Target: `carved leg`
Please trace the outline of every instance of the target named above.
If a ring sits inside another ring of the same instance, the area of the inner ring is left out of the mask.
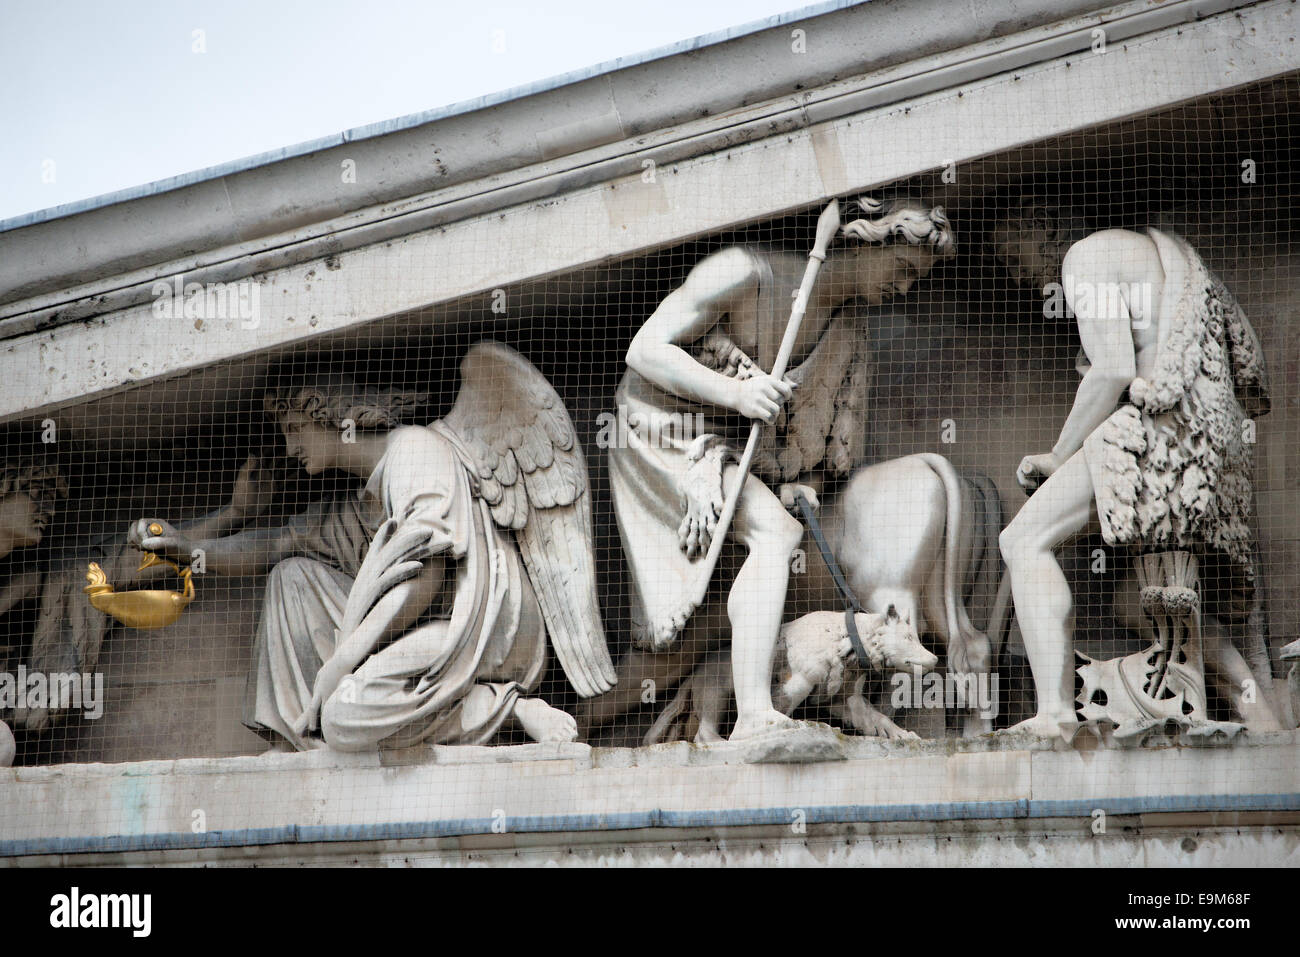
[[[749,552],[729,594],[728,613],[731,625],[732,664],[738,716],[730,740],[742,740],[775,728],[795,726],[796,722],[776,710],[772,698],[772,671],[774,651],[784,609],[791,557],[802,538],[803,526],[785,511],[776,495],[752,475],[746,482],[736,515],[736,535]],[[726,469],[724,488],[735,482],[735,466]]]
[[[1281,649],[1280,656],[1283,661],[1294,661],[1288,673],[1287,683],[1289,702],[1291,710],[1290,719],[1292,723],[1300,719],[1300,640],[1289,643]]]
[[[343,620],[347,596],[354,583],[352,578],[323,563],[302,557],[292,557],[277,564],[268,575],[253,653],[253,672],[249,679],[244,723],[276,733],[296,750],[310,750],[321,746],[320,738],[296,733],[293,728],[312,698],[314,688],[306,676],[313,675],[334,651],[336,632]]]
[[[648,691],[653,693],[653,702],[663,701],[666,691],[674,687],[690,673],[702,656],[703,650],[699,642],[683,635],[676,650],[655,653],[632,648],[618,661],[616,668],[618,683],[610,692],[579,703],[577,710],[577,722],[581,733],[586,738],[594,730],[612,722],[641,705]]]
[[[699,726],[693,741],[698,745],[709,745],[723,742],[720,727],[724,710],[731,695],[730,676],[724,655],[710,655],[696,671],[692,681],[691,697],[692,707]]]
[[[928,624],[943,642],[947,653],[946,669],[949,673],[959,675],[988,675],[991,658],[991,645],[987,635],[975,628],[969,617],[959,589],[956,600],[958,634],[953,635],[948,624],[945,597],[947,579],[944,570],[944,553],[940,551],[925,590],[925,605]],[[990,733],[993,729],[992,719],[979,717],[978,709],[968,708],[960,711],[962,730],[962,736],[968,738]],[[958,561],[957,585],[964,581],[968,562]]]
[[[1270,689],[1257,686],[1255,676],[1245,659],[1233,644],[1223,625],[1213,618],[1206,618],[1203,636],[1203,648],[1207,677],[1213,681],[1217,693],[1230,700],[1236,713],[1250,731],[1265,732],[1282,730],[1282,724],[1270,705],[1268,696]]]
[[[893,740],[918,740],[920,735],[902,728],[870,704],[862,693],[862,681],[855,683],[854,690],[845,696],[841,720],[865,735],[882,737]]]
[[[1052,738],[1077,723],[1073,699],[1072,620],[1072,595],[1052,548],[1087,525],[1093,505],[1093,491],[1089,471],[1082,451],[1074,454],[1032,495],[998,539],[1008,569],[1017,616],[1034,680],[1038,705],[1036,715],[1007,730],[1014,732],[1025,732]]]
[[[9,727],[4,721],[0,721],[0,768],[6,768],[12,765],[16,754],[16,746],[15,739]]]

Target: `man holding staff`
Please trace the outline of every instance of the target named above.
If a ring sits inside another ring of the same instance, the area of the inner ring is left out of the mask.
[[[630,427],[609,448],[611,487],[617,520],[633,581],[633,622],[638,648],[669,651],[703,600],[727,528],[748,553],[729,591],[727,606],[738,717],[730,739],[740,740],[794,723],[772,707],[771,660],[782,621],[792,554],[804,535],[802,526],[790,513],[800,492],[816,505],[814,469],[844,476],[860,461],[866,426],[864,411],[868,357],[865,338],[841,308],[855,298],[873,306],[905,292],[956,246],[943,209],[863,199],[860,204],[869,217],[838,226],[838,205],[832,204],[819,220],[818,240],[810,257],[771,249],[727,247],[703,259],[653,313],[632,340],[616,400]],[[634,704],[625,695],[640,693],[639,675],[625,675],[608,700],[593,701],[585,720],[593,726]],[[658,673],[649,656],[633,651],[629,668]],[[847,243],[822,265],[826,247],[837,229]],[[703,430],[676,427],[703,422]]]

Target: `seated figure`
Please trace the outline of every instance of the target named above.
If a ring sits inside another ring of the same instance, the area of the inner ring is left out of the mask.
[[[55,517],[57,500],[67,495],[68,487],[59,465],[15,456],[0,467],[0,616],[6,615],[26,601],[39,602],[34,619],[11,616],[5,633],[0,633],[0,671],[12,673],[20,661],[29,674],[51,675],[95,672],[102,645],[114,621],[88,603],[85,592],[87,561],[94,561],[118,587],[129,587],[166,573],[166,567],[139,568],[139,555],[119,536],[65,539],[52,549],[40,548]],[[230,500],[222,507],[183,526],[186,534],[193,539],[227,534],[254,520],[268,507],[276,486],[271,470],[251,455],[237,475]],[[9,714],[15,727],[31,733],[45,732],[69,715],[59,701],[26,699]]]

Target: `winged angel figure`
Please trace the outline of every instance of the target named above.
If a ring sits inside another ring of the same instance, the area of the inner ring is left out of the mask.
[[[558,394],[527,359],[498,342],[473,345],[461,365],[462,387],[450,415],[427,426],[400,426],[400,418],[421,402],[418,395],[368,388],[342,377],[288,384],[266,397],[266,407],[279,421],[288,449],[312,475],[330,468],[348,471],[366,482],[355,494],[319,503],[280,528],[258,529],[208,541],[193,541],[160,520],[141,519],[128,533],[139,548],[185,559],[202,547],[208,573],[249,574],[269,571],[246,702],[245,723],[263,733],[272,732],[301,750],[325,744],[342,751],[419,744],[485,744],[512,718],[536,741],[570,741],[577,735],[574,719],[534,695],[545,667],[547,637],[575,691],[586,698],[610,690],[616,682],[597,604],[588,477],[574,426]]]

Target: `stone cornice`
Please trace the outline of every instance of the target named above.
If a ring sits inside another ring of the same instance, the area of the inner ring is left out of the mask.
[[[23,310],[0,322],[14,337],[0,343],[0,365],[10,386],[0,397],[0,420],[30,415],[393,316],[610,260],[931,170],[1291,72],[1300,66],[1300,50],[1294,42],[1296,7],[1287,0],[1270,1],[1188,23],[1202,4],[1136,5],[1106,11],[1107,51],[1090,49],[1097,16],[1072,21],[1047,40],[1035,30],[800,94],[777,112],[770,102],[719,120],[705,119],[557,160],[565,169],[534,166],[341,217],[329,224],[218,250],[113,279],[117,286],[86,286],[8,306]],[[153,284],[183,274],[186,282],[226,282],[252,275],[260,288],[261,321],[251,330],[238,322],[160,321],[151,311]],[[655,183],[642,182],[642,160],[657,158]],[[763,189],[738,189],[737,183],[763,183]],[[1124,41],[1124,30],[1146,30]]]
[[[1097,8],[1096,0],[1001,0],[979,5],[979,15],[943,0],[898,0],[802,13],[777,25],[663,57],[611,68],[553,87],[495,98],[474,109],[454,108],[349,132],[324,141],[127,192],[127,198],[48,219],[37,213],[0,223],[0,339],[111,311],[145,299],[154,280],[183,273],[192,282],[226,281],[403,235],[640,172],[644,161],[674,162],[823,122],[1090,47],[1092,29],[1103,26],[1111,43],[1243,5],[1243,0],[1177,0],[1155,7],[1143,2]],[[809,53],[791,53],[791,32],[806,33]],[[342,161],[357,163],[357,183],[341,183]]]

